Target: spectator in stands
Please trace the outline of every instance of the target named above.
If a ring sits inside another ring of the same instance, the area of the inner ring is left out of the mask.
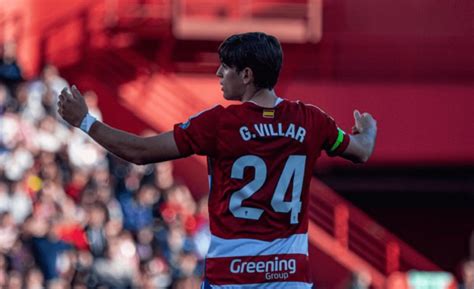
[[[159,163],[154,164],[154,185],[161,190],[166,190],[172,187],[172,186],[175,182],[173,175],[173,166],[172,162],[167,161],[169,162],[165,162]]]
[[[11,94],[15,89],[16,87],[23,79],[21,70],[17,62],[16,53],[17,48],[16,43],[12,42],[7,42],[0,46],[0,81],[6,84]]]
[[[56,66],[52,64],[48,64],[43,67],[42,74],[42,78],[44,82],[54,93],[56,100],[57,98],[63,88],[69,86],[66,80],[60,76],[59,72]]]
[[[8,212],[4,212],[0,214],[0,253],[3,254],[8,253],[13,247],[19,235],[19,231],[17,227],[14,222],[12,215]]]
[[[59,273],[56,266],[57,266],[58,259],[61,253],[67,250],[71,250],[72,246],[63,241],[59,241],[51,228],[53,224],[47,221],[44,217],[37,216],[33,216],[27,220],[26,229],[28,234],[31,236],[31,241],[32,251],[36,262],[44,275],[46,281],[47,281],[59,278]]]
[[[0,83],[0,115],[4,113],[7,109],[11,102],[13,101],[11,96],[6,86]]]
[[[32,254],[31,249],[22,238],[18,238],[16,242],[8,253],[8,259],[10,260],[9,264],[11,269],[23,273],[21,274],[26,274],[30,268],[34,267],[34,258]],[[24,229],[20,232],[24,234]]]
[[[86,233],[91,252],[94,257],[104,257],[107,243],[106,238],[105,226],[107,222],[108,218],[107,208],[103,203],[99,202],[94,202],[87,210],[87,218]]]
[[[38,85],[35,81],[31,83],[23,83],[19,85],[16,91],[16,96],[15,98],[16,102],[11,109],[12,110],[19,113],[24,120],[31,124],[36,124],[48,113],[43,105],[43,96],[46,90],[47,89],[42,87],[43,83],[40,81]]]
[[[73,131],[68,140],[69,144],[67,148],[68,157],[73,167],[85,169],[89,171],[99,166],[107,166],[107,160],[105,157],[105,152],[102,148],[92,141],[84,134],[79,131]]]
[[[138,272],[138,260],[136,252],[136,247],[131,235],[127,232],[123,231],[117,237],[109,238],[107,242],[108,248],[106,258],[100,258],[96,260],[93,266],[93,273],[99,284],[102,284],[114,288],[130,288],[133,283],[134,277]]]
[[[86,234],[83,226],[85,218],[85,213],[83,208],[76,206],[72,199],[65,196],[62,200],[58,205],[60,209],[59,213],[56,218],[57,220],[55,224],[54,230],[56,235],[58,239],[63,241],[74,246],[77,250],[88,250],[89,246]]]
[[[121,206],[115,195],[114,190],[110,185],[102,185],[97,187],[96,194],[97,200],[105,204],[109,218],[107,225],[121,229],[123,225],[123,215]]]
[[[12,150],[10,153],[5,156],[3,166],[9,170],[5,170],[5,176],[8,180],[13,181],[17,181],[21,180],[23,176],[34,164],[34,157],[30,150],[22,143],[18,143]]]
[[[143,288],[157,289],[156,288],[160,289],[169,288],[172,282],[171,270],[164,258],[160,256],[155,256],[153,259],[143,264],[142,269],[143,284],[142,282]]]
[[[42,273],[38,268],[34,267],[33,267],[26,273],[25,282],[25,288],[28,289],[43,289],[44,277]]]
[[[66,194],[70,197],[77,203],[79,203],[82,197],[82,194],[85,189],[87,184],[89,180],[89,174],[86,170],[79,168],[72,170],[72,175],[68,183],[66,184],[65,189]]]
[[[23,279],[21,273],[17,271],[10,271],[8,281],[8,283],[6,287],[8,289],[22,289],[23,287]]]
[[[21,182],[14,182],[11,187],[12,187],[8,201],[9,207],[10,212],[16,224],[21,224],[32,211],[32,201],[27,192],[25,188]]]
[[[43,67],[40,77],[26,85],[24,97],[21,97],[23,103],[26,103],[27,110],[32,115],[34,115],[34,120],[41,118],[46,114],[56,117],[57,113],[54,108],[61,89],[60,87],[68,86],[67,81],[61,77],[57,68],[53,64],[48,64]]]
[[[154,186],[150,185],[142,185],[138,190],[135,195],[123,194],[120,198],[120,202],[122,207],[124,218],[124,228],[131,231],[135,233],[139,232],[143,228],[153,225],[153,205],[159,198],[158,192]]]
[[[69,138],[71,134],[69,130],[65,126],[58,122],[51,116],[47,115],[39,121],[38,128],[36,135],[36,141],[39,148],[42,151],[54,153],[58,153],[65,144]]]
[[[137,234],[136,235],[137,251],[139,258],[141,262],[145,262],[151,260],[154,256],[154,236],[153,229],[150,225],[149,227],[145,227],[139,230]]]

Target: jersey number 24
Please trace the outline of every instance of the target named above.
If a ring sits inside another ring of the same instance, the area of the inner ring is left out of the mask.
[[[279,178],[278,182],[271,201],[271,206],[275,212],[283,213],[287,213],[291,212],[290,224],[298,224],[298,215],[301,210],[301,195],[303,184],[306,156],[300,155],[290,155]],[[253,167],[255,170],[255,176],[253,180],[239,190],[232,193],[230,200],[229,208],[234,217],[247,219],[258,220],[263,213],[262,209],[244,206],[241,205],[244,200],[249,198],[259,190],[264,184],[267,178],[267,168],[263,159],[254,155],[247,155],[241,157],[235,161],[232,167],[231,178],[236,179],[243,180],[245,167]],[[293,177],[291,196],[291,201],[285,201],[284,198]]]

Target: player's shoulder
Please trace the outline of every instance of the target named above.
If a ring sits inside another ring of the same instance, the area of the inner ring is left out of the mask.
[[[304,104],[305,109],[306,109],[314,113],[321,114],[327,114],[323,109],[316,105],[307,103],[302,103],[303,106]]]
[[[203,110],[191,116],[190,115],[190,119],[193,119],[203,115],[212,115],[219,114],[226,109],[222,106],[223,105],[217,104],[213,106]]]
[[[190,124],[197,124],[206,125],[210,123],[214,123],[220,116],[224,108],[220,105],[215,105],[211,107],[201,111],[193,115],[189,116],[187,121],[178,125],[181,129],[186,129],[192,125]]]
[[[307,113],[319,115],[327,115],[327,113],[322,109],[318,106],[298,100],[286,100],[286,102],[285,102],[287,106],[292,107],[296,109],[301,110]]]
[[[221,112],[225,110],[225,107],[220,104],[215,104],[214,106],[210,107],[202,112],[210,111],[217,112]]]

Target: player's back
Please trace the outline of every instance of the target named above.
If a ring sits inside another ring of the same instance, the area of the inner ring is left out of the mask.
[[[206,278],[212,286],[243,284],[252,284],[258,288],[279,288],[312,288],[308,267],[308,239],[307,232],[308,222],[307,213],[309,185],[315,161],[324,147],[336,152],[348,140],[341,136],[333,120],[316,107],[280,99],[279,103],[273,108],[263,108],[251,102],[225,107],[217,106],[193,118],[179,129],[175,136],[182,152],[188,151],[209,156],[210,185],[209,208],[211,236],[211,244],[206,261]],[[185,142],[189,145],[186,147],[179,145]]]
[[[279,281],[292,282],[292,287],[309,288],[311,282],[308,276],[308,250],[307,223],[308,189],[315,160],[319,156],[324,140],[325,128],[324,119],[316,108],[307,106],[299,102],[282,101],[274,108],[262,108],[251,102],[228,107],[222,114],[217,124],[217,138],[216,155],[210,158],[211,184],[211,192],[209,200],[212,240],[207,263],[207,276],[211,284],[222,284],[275,282],[276,287]]]

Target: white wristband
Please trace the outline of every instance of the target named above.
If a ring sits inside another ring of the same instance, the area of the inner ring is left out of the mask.
[[[92,125],[96,120],[93,116],[88,113],[87,113],[83,119],[81,123],[79,128],[86,133],[89,133],[89,131]]]

